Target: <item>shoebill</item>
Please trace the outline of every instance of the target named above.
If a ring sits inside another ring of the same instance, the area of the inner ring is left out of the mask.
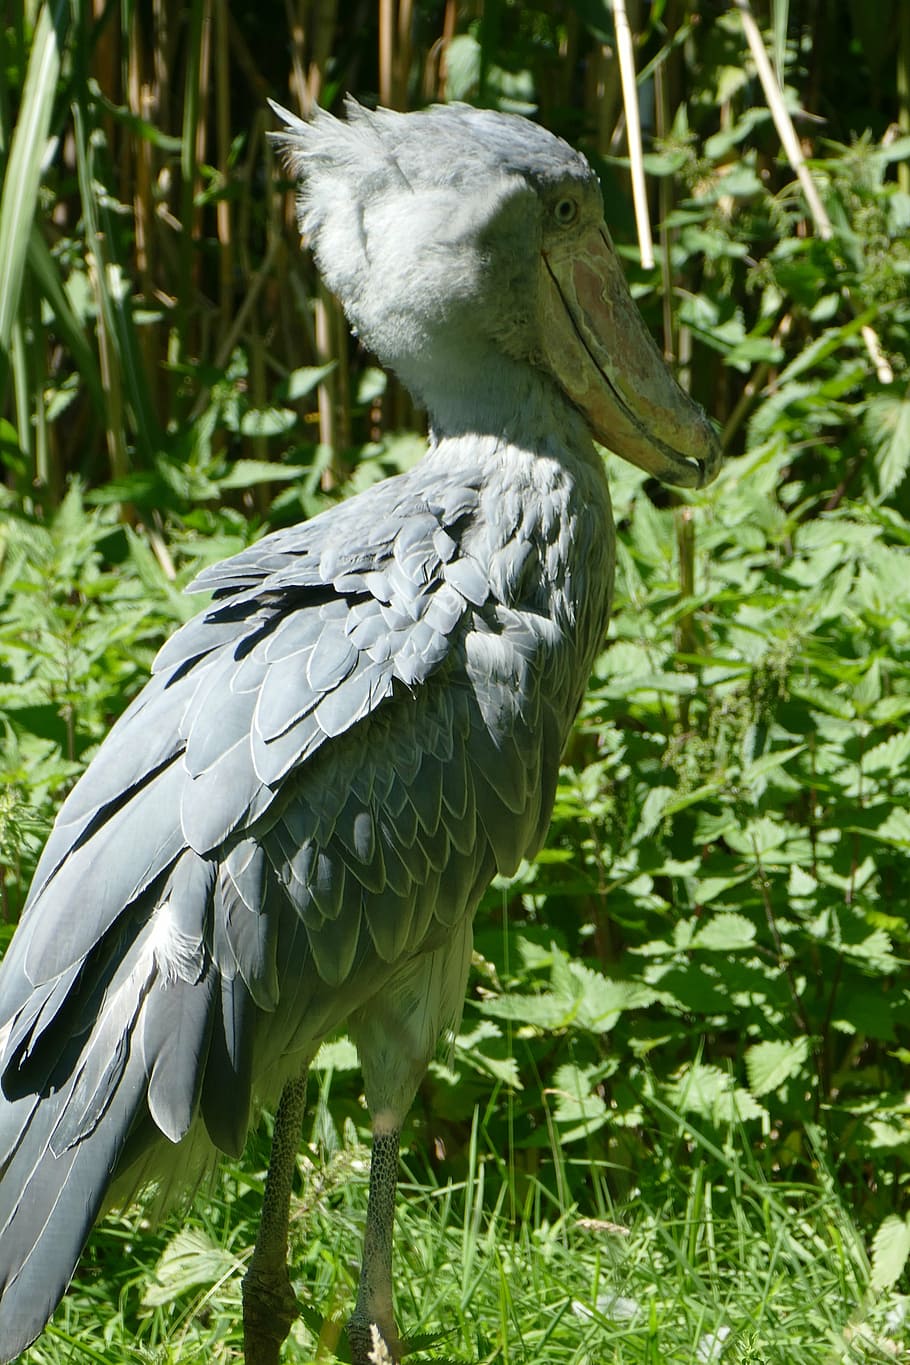
[[[37,1336],[66,1289],[90,1229],[110,1196],[150,1179],[194,1178],[219,1152],[240,1154],[252,1113],[280,1099],[262,1223],[244,1284],[247,1365],[275,1362],[296,1310],[286,1270],[288,1207],[308,1065],[324,1039],[344,1028],[357,1044],[374,1134],[360,1289],[348,1328],[354,1365],[368,1365],[375,1325],[395,1360],[401,1352],[392,1306],[392,1227],[400,1126],[442,1033],[456,1026],[465,993],[475,908],[492,878],[534,855],[546,836],[560,757],[609,619],[615,535],[601,445],[667,483],[698,487],[716,473],[720,450],[709,422],[670,377],[632,302],[606,225],[598,180],[579,152],[527,119],[456,105],[411,113],[369,112],[351,101],[344,121],[318,111],[310,123],[277,109],[286,126],[275,138],[300,186],[300,228],[364,346],[397,374],[429,417],[428,449],[417,465],[202,572],[191,586],[210,601],[162,647],[150,681],[115,726],[58,814],[0,977],[0,1360],[9,1361]]]

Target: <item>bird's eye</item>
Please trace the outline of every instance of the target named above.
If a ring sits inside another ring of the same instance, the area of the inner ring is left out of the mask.
[[[574,223],[578,215],[579,207],[576,199],[565,197],[556,202],[553,211],[554,218],[559,225],[565,227]]]

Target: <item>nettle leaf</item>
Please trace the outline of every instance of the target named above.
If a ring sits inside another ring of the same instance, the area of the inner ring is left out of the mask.
[[[761,816],[749,821],[741,831],[730,831],[726,836],[728,844],[736,851],[756,858],[767,859],[768,855],[780,850],[797,830],[780,820],[775,820],[769,817]]]
[[[359,1066],[359,1059],[355,1045],[346,1035],[326,1042],[321,1045],[311,1065],[311,1069],[315,1071],[353,1071]]]
[[[910,850],[910,813],[900,807],[894,807],[889,812],[884,821],[874,830],[868,830],[857,827],[857,831],[877,840],[888,843],[905,850]]]
[[[232,489],[243,490],[263,483],[289,481],[299,477],[301,471],[296,466],[290,466],[254,459],[238,459],[231,464],[226,475],[218,480],[218,485],[223,490]]]
[[[735,912],[723,912],[715,915],[705,922],[695,935],[692,947],[722,951],[736,951],[752,946],[756,936],[755,926],[744,916]]]
[[[751,878],[752,870],[745,873],[741,873],[731,876],[708,876],[696,881],[692,896],[693,903],[700,906],[705,906],[725,892]],[[714,946],[709,944],[701,946]]]
[[[565,1027],[574,1020],[577,1002],[551,993],[542,993],[538,995],[515,994],[491,997],[477,1002],[476,1007],[482,1014],[515,1022],[550,1032]]]
[[[899,970],[902,962],[893,954],[892,941],[885,929],[878,928],[872,931],[862,942],[854,944],[848,943],[843,944],[843,952],[852,958],[861,961],[880,972],[889,973]]]
[[[791,696],[804,701],[815,711],[843,720],[851,720],[855,714],[855,709],[850,699],[842,694],[811,684],[802,684],[795,681],[791,687]]]
[[[666,808],[671,800],[676,794],[675,789],[667,786],[656,786],[650,788],[643,803],[638,825],[632,839],[632,843],[637,843],[651,835],[661,822]]]
[[[304,367],[293,370],[278,388],[278,396],[289,402],[296,401],[307,395],[328,377],[337,367],[337,361],[332,361],[322,366]]]
[[[879,495],[883,499],[889,497],[902,482],[910,465],[910,389],[902,395],[882,394],[869,400],[863,423],[865,433],[871,445],[877,478]]]
[[[880,1225],[873,1239],[872,1248],[872,1286],[879,1290],[888,1288],[895,1284],[901,1275],[910,1255],[910,1217],[901,1218],[897,1215],[888,1215]]]
[[[748,1049],[745,1059],[750,1088],[753,1096],[761,1096],[778,1089],[788,1080],[802,1071],[809,1054],[809,1039],[803,1037],[790,1041],[765,1041]]]
[[[883,773],[894,775],[901,771],[910,756],[910,729],[901,734],[897,734],[877,745],[865,755],[863,766],[867,773]]]
[[[658,998],[657,992],[638,982],[632,981],[613,981],[573,960],[569,965],[572,976],[582,988],[577,1004],[576,1025],[587,1028],[594,1032],[605,1033],[613,1029],[623,1011],[631,1009],[645,1008]]]
[[[454,1048],[459,1061],[480,1073],[489,1075],[515,1091],[524,1089],[517,1061],[504,1039],[503,1031],[491,1021],[480,1021],[479,1025],[467,1033],[463,1032],[455,1039]],[[444,1061],[438,1060],[431,1064],[432,1073],[453,1085],[457,1085],[460,1072],[452,1070]]]
[[[697,1062],[682,1071],[678,1078],[669,1088],[672,1103],[683,1112],[696,1114],[714,1123],[738,1122],[762,1117],[766,1111],[748,1091],[735,1085],[733,1078],[718,1067]]]
[[[142,1302],[147,1307],[158,1307],[170,1303],[182,1294],[201,1285],[207,1288],[230,1275],[236,1274],[239,1267],[237,1259],[230,1251],[214,1243],[203,1229],[194,1227],[183,1229],[177,1233],[164,1250],[155,1268],[155,1280],[143,1291]]]
[[[297,421],[297,414],[291,410],[275,407],[249,409],[243,414],[239,423],[239,434],[250,437],[266,437],[285,434],[293,428]]]
[[[581,1068],[571,1063],[558,1067],[553,1078],[554,1084],[544,1092],[556,1098],[554,1117],[557,1123],[574,1125],[560,1131],[560,1141],[567,1142],[588,1136],[606,1123],[609,1116],[604,1100],[592,1090],[596,1068]]]

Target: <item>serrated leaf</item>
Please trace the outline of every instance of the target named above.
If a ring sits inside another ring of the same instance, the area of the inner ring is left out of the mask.
[[[756,936],[756,929],[752,922],[742,915],[735,912],[721,912],[708,919],[699,929],[693,941],[693,947],[721,951],[734,951],[743,949],[752,945]]]
[[[743,772],[743,782],[749,785],[758,778],[778,767],[783,767],[794,757],[805,750],[806,744],[798,744],[782,750],[765,754],[747,765]]]
[[[701,906],[707,905],[718,896],[738,885],[752,876],[751,871],[733,876],[709,876],[698,880],[695,884],[693,895],[694,902]]]
[[[803,1037],[790,1041],[765,1041],[747,1049],[745,1060],[750,1089],[754,1096],[761,1096],[777,1089],[793,1076],[801,1072],[809,1053],[809,1039]]]
[[[576,1002],[554,994],[542,993],[534,996],[516,994],[490,997],[477,1002],[476,1007],[483,1015],[509,1020],[541,1029],[549,1032],[564,1027],[574,1019]]]
[[[899,968],[900,964],[899,959],[894,955],[891,937],[883,928],[874,929],[861,943],[844,943],[843,952],[853,958],[867,963],[881,972],[888,973]]]
[[[741,831],[727,833],[727,843],[738,852],[757,858],[765,858],[787,842],[790,832],[789,828],[781,821],[765,816],[761,816],[749,821]]]
[[[335,360],[321,366],[302,367],[292,371],[278,389],[278,396],[288,402],[296,401],[304,397],[313,390],[329,376],[338,367]]]
[[[616,1024],[622,1012],[626,1010],[647,1007],[657,998],[656,992],[636,981],[611,981],[600,973],[572,960],[569,965],[572,977],[582,988],[576,1005],[575,1024],[597,1033],[608,1033]]]
[[[637,843],[651,835],[661,822],[663,813],[669,802],[675,794],[675,789],[667,786],[650,787],[642,807],[638,825],[632,837],[633,844]]]
[[[883,499],[889,497],[902,482],[910,465],[910,392],[899,395],[888,393],[871,398],[867,406],[864,421],[864,428],[872,448],[878,484],[879,496]]]
[[[222,489],[232,489],[241,490],[265,482],[290,481],[300,476],[300,471],[297,467],[253,459],[239,459],[231,464],[227,474],[218,480],[218,487]]]
[[[748,1091],[735,1085],[731,1076],[717,1067],[696,1062],[684,1071],[670,1089],[671,1100],[684,1112],[694,1113],[715,1123],[722,1123],[759,1118],[766,1112]]]
[[[605,1124],[608,1119],[608,1111],[602,1098],[592,1090],[592,1069],[566,1064],[557,1068],[553,1079],[554,1085],[545,1092],[555,1098],[554,1119],[560,1125],[573,1124],[573,1128],[563,1128],[560,1133],[560,1141],[566,1142],[587,1136]]]
[[[272,407],[251,409],[244,413],[240,420],[239,430],[242,435],[252,437],[267,437],[285,434],[293,428],[297,421],[297,415],[290,409]]]
[[[872,1244],[872,1283],[874,1288],[881,1290],[894,1285],[901,1275],[910,1255],[910,1220],[893,1214],[886,1217],[876,1232]]]
[[[910,729],[902,733],[894,735],[868,751],[863,760],[863,768],[870,773],[885,773],[893,775],[903,768],[910,756]]]
[[[910,813],[900,807],[893,807],[884,821],[874,830],[863,830],[862,832],[872,837],[910,851]]]
[[[310,1066],[313,1071],[345,1071],[356,1070],[360,1064],[356,1048],[353,1042],[345,1036],[323,1042]]]
[[[201,1285],[207,1289],[229,1276],[238,1272],[241,1267],[235,1256],[224,1248],[215,1244],[203,1230],[196,1228],[186,1228],[177,1233],[164,1250],[155,1268],[155,1279],[144,1291],[141,1302],[148,1307],[156,1307],[170,1303],[182,1294]]]

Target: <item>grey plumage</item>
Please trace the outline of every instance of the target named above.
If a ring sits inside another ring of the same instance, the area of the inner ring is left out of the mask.
[[[352,109],[347,125],[321,114],[311,126],[293,121],[285,140],[304,185],[301,215],[321,267],[367,344],[399,370],[434,418],[430,449],[421,464],[300,526],[274,534],[195,580],[214,599],[161,649],[149,684],[116,725],[59,814],[0,977],[0,1359],[8,1360],[34,1338],[61,1295],[110,1185],[165,1166],[171,1143],[239,1153],[250,1113],[306,1065],[324,1037],[346,1023],[359,1047],[371,1111],[402,1116],[443,1028],[455,1022],[463,1000],[475,906],[495,871],[510,873],[542,844],[562,749],[606,625],[614,564],[608,489],[575,394],[552,379],[541,353],[538,260],[554,230],[546,215],[555,195],[570,195],[584,221],[599,222],[598,186],[582,157],[539,127],[498,114],[455,107],[405,116]],[[708,473],[715,457],[709,428],[673,388],[666,389],[677,427],[691,418],[690,446],[678,455],[680,479],[690,483],[700,450]]]

